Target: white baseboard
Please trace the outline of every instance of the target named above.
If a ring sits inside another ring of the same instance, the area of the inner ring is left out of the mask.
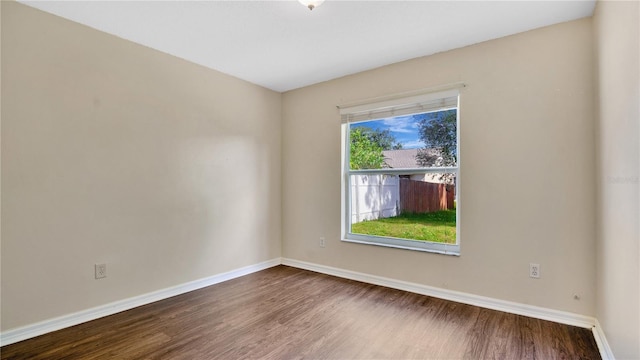
[[[593,334],[601,355],[602,360],[615,360],[613,353],[607,341],[603,330],[600,324],[596,318],[596,324],[593,330]]]
[[[591,329],[596,325],[596,319],[592,317],[524,304],[502,300],[419,284],[401,281],[383,277],[300,261],[286,258],[282,258],[282,264],[285,265],[358,281],[406,291],[485,308],[541,319]]]
[[[281,263],[285,265],[321,273],[339,277],[411,292],[443,299],[491,309],[569,325],[591,329],[593,333],[598,349],[603,360],[616,360],[609,346],[602,328],[596,318],[545,308],[486,297],[413,283],[396,280],[378,276],[291,259],[283,258]]]
[[[212,285],[259,271],[281,264],[281,258],[276,258],[260,263],[244,267],[220,274],[149,293],[103,305],[74,313],[3,332],[0,335],[0,346],[7,345],[68,327],[76,325],[137,307]]]
[[[591,329],[603,360],[615,360],[614,356],[597,319],[582,315],[507,301],[419,284],[401,281],[383,277],[286,258],[277,258],[263,262],[187,283],[115,302],[26,326],[7,331],[0,334],[0,347],[75,325],[127,310],[229,280],[282,264],[289,266],[344,278],[406,291],[495,310]]]

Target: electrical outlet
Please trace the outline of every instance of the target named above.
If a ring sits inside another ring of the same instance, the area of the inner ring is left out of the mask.
[[[106,278],[107,274],[106,264],[95,264],[95,279],[97,279]]]
[[[530,263],[530,270],[529,274],[531,278],[540,278],[540,264]]]
[[[325,239],[324,237],[320,237],[319,240],[319,246],[323,248],[325,247]]]

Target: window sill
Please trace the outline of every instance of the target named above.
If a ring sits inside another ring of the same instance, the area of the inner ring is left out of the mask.
[[[365,236],[354,234],[350,234],[345,238],[341,239],[341,241],[368,245],[372,245],[393,248],[408,250],[425,252],[453,256],[460,256],[459,245],[441,244],[416,241],[393,238],[385,238],[381,237]]]

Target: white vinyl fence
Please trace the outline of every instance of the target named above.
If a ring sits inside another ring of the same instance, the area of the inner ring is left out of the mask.
[[[399,215],[399,177],[396,175],[377,174],[373,175],[351,175],[351,223],[357,223],[366,220],[372,220],[395,216]]]

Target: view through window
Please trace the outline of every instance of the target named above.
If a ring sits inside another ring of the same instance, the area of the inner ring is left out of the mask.
[[[457,214],[458,196],[458,112],[456,99],[453,106],[438,106],[435,110],[374,119],[347,122],[346,141],[346,194],[347,228],[346,240],[406,248],[455,254],[459,253]],[[375,117],[374,111],[368,117]]]

